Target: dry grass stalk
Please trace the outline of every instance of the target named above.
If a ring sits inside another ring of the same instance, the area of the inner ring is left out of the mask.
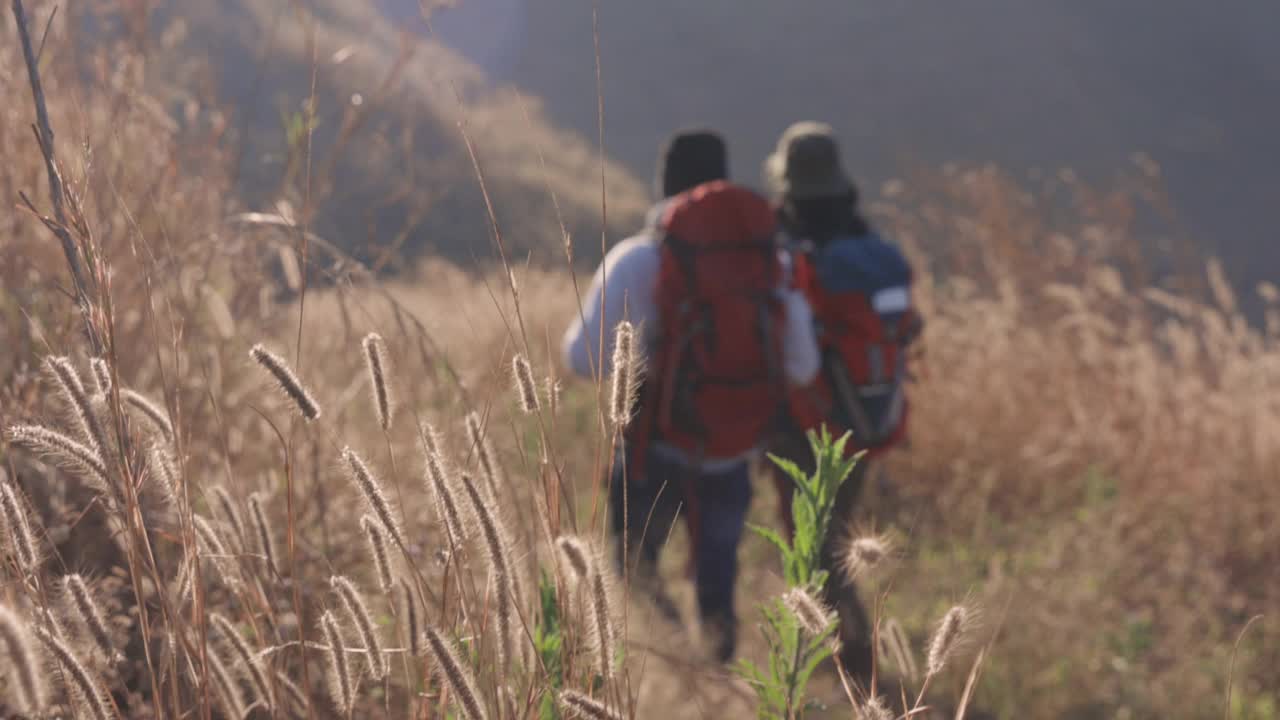
[[[393,584],[393,576],[386,536],[379,522],[370,515],[363,515],[360,523],[366,534],[369,543],[371,555],[378,573],[380,589],[384,592],[390,592]]]
[[[390,430],[394,409],[393,396],[390,389],[388,376],[389,368],[383,339],[377,333],[369,333],[361,342],[370,379],[373,399],[380,427],[385,431]]]
[[[86,629],[102,653],[109,658],[114,656],[115,652],[110,633],[99,608],[84,580],[79,574],[71,574],[64,578],[64,587],[80,625]]]
[[[495,587],[495,607],[497,643],[499,653],[498,666],[505,670],[512,659],[512,645],[516,629],[513,606],[515,597],[514,580],[510,565],[510,552],[507,541],[506,529],[495,511],[485,499],[471,476],[465,473],[460,475],[460,484],[469,501],[473,516],[477,523]]]
[[[277,575],[281,574],[277,563],[275,547],[272,537],[271,528],[262,505],[262,498],[259,493],[250,494],[249,500],[250,516],[258,542],[259,550],[262,554],[271,572]]]
[[[258,699],[269,708],[274,707],[274,703],[270,683],[261,663],[252,649],[230,621],[223,616],[215,613],[210,618],[213,625],[226,640],[238,658],[240,664],[246,673],[258,695]]]
[[[6,684],[15,710],[34,716],[44,710],[49,700],[39,659],[35,653],[30,634],[30,625],[7,607],[0,605],[0,644],[7,667],[0,675],[8,678]]]
[[[258,344],[251,349],[250,356],[272,376],[286,396],[291,400],[302,417],[308,422],[317,420],[321,414],[321,409],[310,392],[301,382],[294,372],[282,358],[266,349],[263,345]]]
[[[87,445],[82,444],[68,436],[45,427],[36,425],[16,425],[7,429],[6,433],[10,442],[42,455],[53,457],[59,461],[75,467],[85,473],[86,480],[100,484],[105,487],[109,485],[107,471],[100,454]]]
[[[71,408],[91,448],[97,451],[99,457],[104,457],[110,446],[105,433],[79,375],[71,361],[65,357],[52,357],[47,360],[46,365],[59,385],[67,403]]]
[[[965,636],[971,618],[969,610],[964,605],[955,605],[944,616],[934,634],[930,643],[926,666],[927,675],[933,676],[940,672]]]
[[[521,409],[527,414],[533,414],[539,410],[539,399],[536,385],[534,381],[532,370],[526,358],[522,355],[516,354],[512,360],[512,367],[513,387],[518,399]]]
[[[604,703],[596,700],[585,694],[574,690],[562,690],[559,695],[560,706],[568,716],[590,720],[621,720],[622,716],[614,712]]]
[[[354,704],[354,681],[346,654],[346,648],[342,636],[340,625],[331,611],[326,611],[321,618],[321,626],[328,646],[329,670],[326,678],[330,697],[342,716],[349,714]]]
[[[343,448],[342,456],[348,466],[352,480],[382,525],[399,547],[406,547],[394,514],[378,480],[374,476],[362,459],[351,448]]]
[[[31,575],[37,570],[39,556],[29,525],[25,508],[16,490],[7,482],[0,481],[0,514],[3,518],[12,551],[20,569],[26,575]]]
[[[367,661],[371,676],[376,680],[382,680],[388,674],[388,664],[371,614],[364,599],[352,582],[344,576],[332,576],[330,583],[341,599],[346,613],[356,629],[366,653]]]
[[[634,327],[629,321],[623,321],[616,327],[611,365],[612,371],[612,381],[610,397],[610,417],[616,431],[620,431],[628,425],[631,419],[638,387],[638,372],[635,348]]]
[[[446,639],[437,628],[429,626],[425,630],[427,645],[439,674],[446,683],[459,708],[468,720],[483,720],[487,717],[475,687],[475,682],[470,669],[462,663],[455,644],[450,640]]]
[[[116,715],[101,689],[80,660],[64,641],[42,628],[35,628],[36,635],[55,658],[64,671],[62,676],[68,683],[68,691],[82,701],[94,720],[113,720]]]

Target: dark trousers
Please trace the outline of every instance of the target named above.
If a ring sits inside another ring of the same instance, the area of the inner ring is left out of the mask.
[[[837,492],[830,525],[820,555],[821,568],[829,572],[827,583],[823,590],[825,603],[836,611],[839,622],[840,658],[845,670],[867,687],[872,674],[873,659],[871,623],[852,579],[847,574],[840,559],[840,549],[850,540],[850,527],[867,475],[868,462],[864,459],[858,463]],[[781,435],[773,444],[772,453],[794,461],[808,475],[816,470],[812,452],[804,433],[798,430]],[[780,508],[789,539],[794,533],[791,505],[795,487],[792,479],[776,467],[771,465],[775,486],[779,493]]]
[[[690,540],[699,613],[704,617],[731,621],[734,616],[734,588],[738,570],[737,554],[751,497],[749,465],[745,460],[721,471],[705,472],[674,461],[663,453],[650,450],[645,462],[644,477],[635,477],[626,463],[616,462],[610,481],[609,495],[611,527],[617,544],[618,562],[624,561],[622,537],[625,526],[629,566],[638,582],[649,580],[655,575],[661,549],[670,536],[677,517],[693,517]]]

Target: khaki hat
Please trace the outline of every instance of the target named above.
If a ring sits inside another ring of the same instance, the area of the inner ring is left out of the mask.
[[[824,123],[804,121],[793,124],[784,131],[775,150],[766,160],[764,166],[765,180],[771,191],[780,196],[799,197],[826,197],[843,195],[853,190],[853,185],[841,164],[839,149],[832,128]]]

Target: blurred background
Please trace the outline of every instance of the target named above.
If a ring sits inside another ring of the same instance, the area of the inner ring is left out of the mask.
[[[61,3],[27,0],[32,27],[50,26],[40,63],[62,162],[86,230],[108,261],[121,379],[176,411],[194,483],[230,481],[238,497],[267,492],[269,513],[282,514],[280,455],[258,405],[269,401],[246,353],[258,341],[284,351],[319,394],[334,435],[357,446],[417,453],[409,422],[384,437],[371,422],[358,350],[361,336],[376,329],[387,341],[406,406],[458,434],[459,408],[491,410],[499,456],[516,479],[546,472],[507,391],[510,353],[524,351],[539,377],[563,373],[554,350],[603,247],[636,231],[650,202],[657,147],[674,128],[705,123],[726,134],[734,178],[759,187],[761,163],[786,125],[807,118],[833,124],[872,219],[911,257],[927,322],[913,404],[911,445],[888,458],[870,483],[859,526],[889,532],[903,548],[892,573],[864,586],[919,652],[950,603],[971,599],[984,608],[986,653],[973,713],[1003,718],[1280,718],[1280,393],[1280,253],[1273,207],[1280,196],[1280,3],[1250,0],[698,0],[423,0],[129,0]],[[13,211],[0,215],[0,426],[53,417],[39,367],[45,354],[86,354],[59,246],[17,198],[23,192],[42,213],[50,204],[24,66],[7,6],[0,22],[0,195]],[[657,622],[631,629],[648,665],[634,687],[642,719],[749,715],[750,689],[699,659],[686,633]],[[301,561],[317,591],[334,568],[367,573],[358,527],[333,509],[357,497],[335,471],[330,436],[297,432]],[[124,562],[84,524],[64,523],[66,500],[41,496],[59,472],[5,446],[0,460],[32,497],[62,560],[90,575],[112,573]],[[604,449],[594,388],[566,382],[561,414],[551,432],[585,518]],[[743,544],[743,655],[760,659],[765,649],[746,618],[758,602],[783,588],[772,549],[755,537]],[[812,684],[829,717],[848,717],[834,674]],[[967,665],[938,678],[933,691],[954,701],[965,687]],[[686,610],[693,595],[674,551],[665,569]],[[528,337],[515,337],[509,277],[517,282]],[[435,532],[427,503],[412,492],[404,512]],[[752,520],[773,522],[772,491],[758,492]],[[141,669],[113,676],[121,699],[138,689]],[[498,262],[498,232],[513,272]],[[1245,623],[1265,615],[1238,644]]]

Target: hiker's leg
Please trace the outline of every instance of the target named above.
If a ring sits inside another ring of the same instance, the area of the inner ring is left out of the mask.
[[[627,578],[631,586],[651,598],[663,615],[674,621],[679,619],[679,611],[664,590],[658,572],[659,551],[666,543],[680,503],[679,484],[671,485],[668,478],[672,473],[668,463],[655,453],[651,453],[645,464],[645,477],[633,476],[630,472],[634,465],[625,465],[619,456],[611,476],[609,497],[611,530],[615,545],[615,558],[620,575]],[[626,540],[624,549],[624,526]]]
[[[852,521],[867,473],[868,464],[864,461],[857,464],[837,493],[828,535],[821,552],[821,566],[830,573],[824,594],[827,603],[836,610],[839,620],[840,656],[846,670],[855,679],[865,684],[870,680],[873,662],[871,622],[859,598],[856,586],[845,571],[840,556],[840,550],[847,541]]]
[[[737,624],[734,609],[734,592],[738,570],[738,546],[741,540],[751,496],[749,465],[745,461],[729,471],[703,474],[694,482],[697,495],[696,537],[693,545],[696,567],[696,586],[698,605],[705,629],[711,632],[715,655],[723,662],[732,657],[735,646]]]
[[[793,426],[780,433],[775,439],[770,451],[773,454],[796,463],[807,474],[813,473],[814,461],[811,449],[804,431],[797,426]],[[794,519],[791,511],[795,484],[791,477],[770,460],[766,459],[768,470],[778,496],[778,507],[781,524],[785,531],[785,537],[790,538],[794,535]]]

